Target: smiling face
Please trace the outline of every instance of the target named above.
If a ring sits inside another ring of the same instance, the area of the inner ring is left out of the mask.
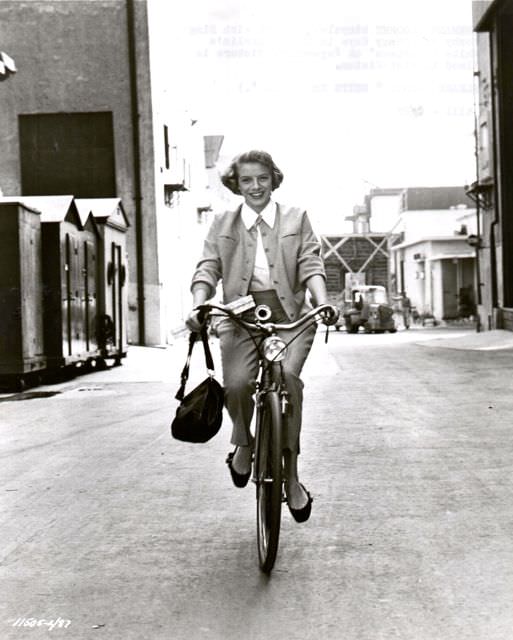
[[[241,194],[244,198],[247,205],[256,212],[260,213],[270,201],[272,190],[272,178],[271,171],[263,164],[257,162],[253,163],[242,163],[237,167],[238,185]]]

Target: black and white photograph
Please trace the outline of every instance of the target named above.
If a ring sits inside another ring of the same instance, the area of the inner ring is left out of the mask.
[[[0,0],[0,640],[157,640],[513,640],[513,180],[513,0],[259,0]]]

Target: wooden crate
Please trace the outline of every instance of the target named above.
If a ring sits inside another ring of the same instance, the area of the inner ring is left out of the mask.
[[[1,257],[0,282],[0,376],[21,376],[44,369],[46,365],[43,334],[43,292],[42,269],[41,228],[40,213],[18,202],[0,203],[0,253]]]

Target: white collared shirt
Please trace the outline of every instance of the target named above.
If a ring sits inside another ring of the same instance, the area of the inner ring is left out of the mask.
[[[273,289],[272,285],[267,257],[264,250],[261,234],[261,227],[259,224],[257,235],[257,241],[254,272],[249,289],[255,291]],[[260,214],[263,220],[270,228],[274,227],[276,215],[276,203],[271,199]],[[241,209],[241,216],[244,224],[248,230],[253,226],[258,214],[244,202]]]

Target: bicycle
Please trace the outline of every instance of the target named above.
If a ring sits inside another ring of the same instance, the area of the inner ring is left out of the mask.
[[[283,362],[288,348],[298,334],[294,336],[287,342],[278,335],[279,331],[298,329],[304,327],[303,332],[323,313],[328,311],[334,322],[338,313],[332,305],[327,304],[316,307],[295,322],[283,323],[270,322],[271,310],[267,305],[254,306],[255,322],[249,322],[238,314],[248,311],[247,296],[240,308],[211,304],[201,305],[198,309],[204,322],[210,317],[221,315],[227,317],[245,330],[253,337],[259,356],[259,371],[256,384],[256,401],[255,438],[252,480],[256,487],[257,521],[257,544],[260,569],[265,573],[269,574],[274,566],[278,550],[281,522],[281,505],[284,500],[283,455],[282,439],[283,423],[286,419],[289,402],[283,370]]]

